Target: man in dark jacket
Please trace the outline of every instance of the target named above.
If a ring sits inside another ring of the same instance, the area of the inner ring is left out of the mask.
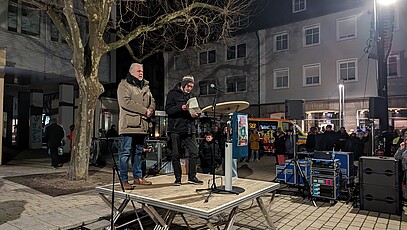
[[[52,159],[52,163],[51,165],[55,168],[62,167],[62,165],[58,151],[58,148],[62,146],[62,139],[64,138],[65,134],[64,129],[58,124],[57,123],[57,119],[55,118],[51,118],[50,123],[50,125],[46,128],[44,136],[45,141],[47,144],[48,149],[49,153],[50,154]]]
[[[306,151],[309,152],[314,152],[316,148],[316,141],[317,129],[316,127],[312,127],[311,126],[310,131],[307,136],[306,143]]]
[[[204,184],[196,176],[196,167],[198,160],[198,154],[199,150],[195,135],[196,135],[196,130],[194,122],[196,118],[200,115],[192,111],[190,114],[187,104],[188,100],[194,96],[191,92],[194,86],[194,80],[193,76],[188,75],[183,77],[182,81],[175,85],[173,89],[168,92],[166,101],[165,110],[168,116],[168,124],[167,131],[170,135],[172,150],[172,162],[174,169],[175,180],[174,185],[178,186],[181,185],[181,176],[182,174],[180,161],[181,155],[181,148],[186,147],[189,151],[189,158],[188,181],[189,183],[198,184]]]
[[[145,160],[143,154],[149,150],[143,148],[148,129],[148,119],[154,114],[155,106],[155,101],[149,89],[149,82],[144,79],[143,74],[143,65],[138,63],[133,63],[130,67],[127,77],[120,82],[117,92],[119,107],[119,133],[122,138],[119,154],[120,181],[121,180],[125,189],[132,189],[134,185],[151,185],[152,183],[143,178],[143,174],[142,167]],[[133,167],[133,174],[134,180],[132,186],[128,181],[128,165],[129,159],[132,159]]]
[[[339,139],[339,135],[333,130],[332,129],[332,125],[327,125],[326,128],[325,132],[322,134],[323,148],[322,150],[328,151],[332,151],[335,147],[335,150],[339,150],[338,147]]]
[[[339,137],[338,145],[338,149],[342,151],[344,151],[346,147],[346,142],[349,137],[349,136],[345,128],[346,127],[340,127],[340,130],[338,132],[338,139]]]

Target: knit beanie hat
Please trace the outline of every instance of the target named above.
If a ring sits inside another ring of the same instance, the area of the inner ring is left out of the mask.
[[[185,76],[184,76],[181,82],[181,87],[183,88],[189,83],[194,83],[194,77],[191,75],[187,75]]]

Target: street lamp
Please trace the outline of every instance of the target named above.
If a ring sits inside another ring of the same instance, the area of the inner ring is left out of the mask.
[[[377,75],[378,83],[378,96],[384,98],[384,104],[382,108],[384,111],[382,116],[380,116],[380,129],[382,132],[385,131],[385,155],[389,156],[391,151],[390,147],[391,143],[389,129],[388,101],[387,65],[387,54],[385,50],[385,33],[384,20],[383,8],[397,1],[395,0],[374,0],[375,23],[376,29],[377,60],[378,60],[377,66],[378,76]]]
[[[344,92],[344,86],[343,84],[339,84],[338,89],[339,87],[339,127],[340,129],[343,125],[344,127],[344,107],[345,103],[344,101],[345,97]]]
[[[380,119],[380,127],[381,131],[387,131],[389,127],[388,104],[388,99],[387,68],[387,55],[385,49],[385,30],[383,20],[383,8],[397,1],[398,0],[374,0],[375,24],[376,29],[377,61],[378,61],[377,65],[378,77],[377,75],[378,83],[377,87],[378,89],[378,96],[384,98],[384,104],[382,108],[384,110],[383,115]]]

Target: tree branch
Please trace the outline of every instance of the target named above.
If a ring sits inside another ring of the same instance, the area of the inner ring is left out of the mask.
[[[188,18],[188,13],[196,9],[205,9],[222,14],[224,13],[224,9],[221,8],[214,5],[199,2],[195,2],[191,4],[180,10],[175,11],[171,13],[165,14],[157,18],[152,24],[147,26],[143,25],[139,26],[133,30],[123,38],[115,42],[108,44],[108,51],[114,50],[123,46],[139,36],[144,33],[156,31],[162,29],[165,25],[177,22],[184,22],[188,21],[179,19],[184,16],[184,17]]]

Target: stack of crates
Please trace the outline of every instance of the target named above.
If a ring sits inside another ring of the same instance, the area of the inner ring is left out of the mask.
[[[340,191],[340,164],[338,159],[331,160],[329,159],[311,159],[311,192],[313,197],[318,198],[323,198],[331,200],[335,200],[338,198]]]
[[[283,164],[277,165],[276,170],[277,180],[282,183],[287,183],[285,184],[293,185],[304,186],[304,182],[299,171],[296,169],[294,161],[290,160],[288,160]],[[308,160],[298,160],[299,165],[306,178],[309,184],[310,180],[310,161]]]

